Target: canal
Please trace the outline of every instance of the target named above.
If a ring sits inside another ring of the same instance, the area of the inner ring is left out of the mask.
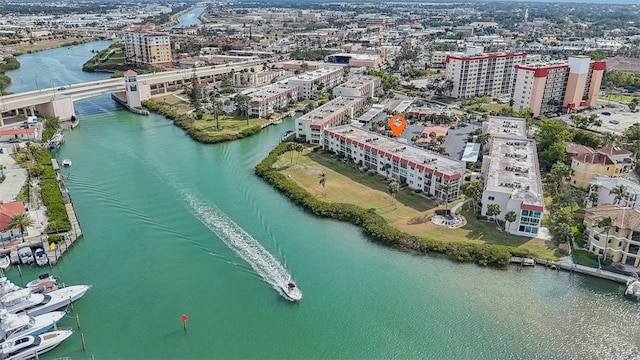
[[[56,157],[72,159],[73,165],[64,174],[85,234],[52,271],[69,284],[87,283],[94,286],[75,306],[82,326],[73,337],[40,359],[61,357],[106,359],[305,358],[396,358],[445,359],[580,358],[623,359],[640,356],[640,313],[636,304],[622,298],[623,287],[610,282],[537,268],[502,271],[455,263],[436,256],[419,256],[397,251],[370,241],[355,226],[310,215],[255,176],[252,169],[278,142],[283,132],[294,127],[292,118],[241,141],[214,145],[196,143],[161,115],[139,116],[123,110],[107,94],[75,103],[81,126],[65,134],[66,141]],[[68,84],[106,78],[108,74],[83,73],[80,65],[92,56],[90,50],[105,48],[109,42],[97,42],[20,56],[21,69],[7,73],[13,80],[11,91],[35,89],[35,78]],[[298,304],[284,300],[245,259],[258,251],[256,241],[290,273],[305,294]],[[7,276],[22,286],[41,271],[25,268],[21,279],[13,268]],[[188,331],[183,330],[180,317],[188,314]],[[82,352],[79,333],[84,334],[88,349]],[[75,326],[75,319],[65,319],[61,326]]]

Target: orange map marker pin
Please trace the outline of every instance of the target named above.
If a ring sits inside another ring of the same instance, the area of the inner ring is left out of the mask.
[[[403,115],[399,114],[396,114],[389,118],[389,119],[388,123],[392,131],[396,137],[399,137],[402,133],[406,126],[406,120]]]

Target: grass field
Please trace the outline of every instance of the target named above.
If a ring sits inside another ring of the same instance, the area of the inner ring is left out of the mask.
[[[492,243],[525,248],[534,252],[540,257],[550,259],[558,259],[553,244],[540,239],[534,239],[508,234],[492,221],[479,220],[465,208],[462,213],[467,220],[467,225],[456,230],[434,224],[431,219],[436,209],[444,209],[433,201],[422,196],[407,188],[402,189],[397,195],[396,207],[389,193],[386,180],[379,175],[372,176],[360,170],[352,164],[347,164],[324,153],[311,151],[307,148],[300,154],[294,151],[283,154],[276,164],[282,172],[310,193],[323,201],[349,203],[368,209],[373,208],[394,227],[409,234],[445,241],[465,241],[475,243]],[[323,172],[326,176],[326,196],[318,178]]]
[[[233,114],[227,115],[219,115],[219,122],[220,130],[216,131],[215,127],[216,125],[213,115],[204,115],[201,120],[197,120],[193,123],[193,127],[207,131],[218,132],[224,132],[229,133],[238,132],[246,128],[267,123],[269,120],[258,118],[250,118],[248,127],[247,124],[246,117]],[[171,105],[179,113],[188,113],[189,111],[193,111],[193,106],[183,100],[179,97],[172,94],[168,94],[154,97],[154,101]]]
[[[609,99],[613,101],[626,102],[631,102],[636,96],[620,94],[604,94],[599,97],[600,100],[604,101],[608,101]]]

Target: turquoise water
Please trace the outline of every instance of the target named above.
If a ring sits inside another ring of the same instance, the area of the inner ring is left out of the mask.
[[[639,306],[622,298],[623,287],[614,283],[540,268],[502,271],[455,263],[442,258],[405,253],[371,242],[354,226],[313,216],[296,206],[253,174],[253,168],[278,142],[282,132],[293,127],[292,118],[247,140],[207,146],[193,141],[171,122],[157,115],[143,117],[121,110],[107,95],[76,102],[76,109],[81,125],[65,135],[66,142],[56,157],[72,159],[74,165],[64,172],[85,235],[52,271],[68,283],[89,283],[94,286],[75,306],[83,327],[46,357],[113,359],[293,358],[506,359],[626,359],[640,356]],[[304,292],[304,300],[294,304],[283,299],[244,259],[226,245],[230,242],[248,241],[238,232],[212,231],[232,228],[236,224],[271,253],[286,268]],[[28,58],[20,57],[24,74],[61,50],[53,50]],[[38,274],[38,269],[25,269],[21,280],[14,269],[7,275],[21,285]],[[182,313],[189,315],[188,330],[184,332],[180,319]],[[79,331],[84,335],[88,349],[82,351]],[[75,326],[75,321],[67,318],[62,325]],[[87,75],[77,71],[77,83]]]
[[[198,17],[200,16],[205,9],[205,7],[195,7],[189,11],[178,18],[178,24],[167,28],[168,29],[193,26],[195,25],[202,24]]]

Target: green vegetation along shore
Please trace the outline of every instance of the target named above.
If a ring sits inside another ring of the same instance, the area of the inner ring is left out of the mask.
[[[5,74],[6,71],[13,70],[20,68],[20,64],[16,58],[12,56],[13,57],[8,57],[3,60],[5,61],[0,62],[0,90],[2,94],[6,94],[5,89],[11,85],[11,78]]]
[[[362,228],[365,233],[373,239],[401,249],[423,253],[443,253],[450,259],[462,262],[474,262],[483,266],[489,265],[504,268],[508,266],[511,256],[529,257],[533,255],[529,250],[525,249],[493,244],[482,244],[459,241],[440,241],[429,237],[412,235],[394,228],[379,214],[373,209],[364,209],[356,205],[343,203],[329,203],[320,200],[298,185],[274,167],[280,156],[288,151],[288,142],[282,142],[271,151],[269,155],[255,167],[255,173],[287,196],[295,203],[308,209],[316,215],[349,222]]]
[[[152,111],[162,115],[172,120],[176,126],[180,127],[190,136],[195,140],[204,143],[217,143],[235,140],[247,137],[260,132],[262,125],[268,122],[264,119],[251,119],[247,121],[236,116],[226,116],[220,115],[220,119],[216,122],[213,115],[207,115],[192,112],[188,113],[194,108],[189,104],[183,102],[174,96],[166,96],[162,102],[158,102],[157,98],[143,102],[143,106]]]

